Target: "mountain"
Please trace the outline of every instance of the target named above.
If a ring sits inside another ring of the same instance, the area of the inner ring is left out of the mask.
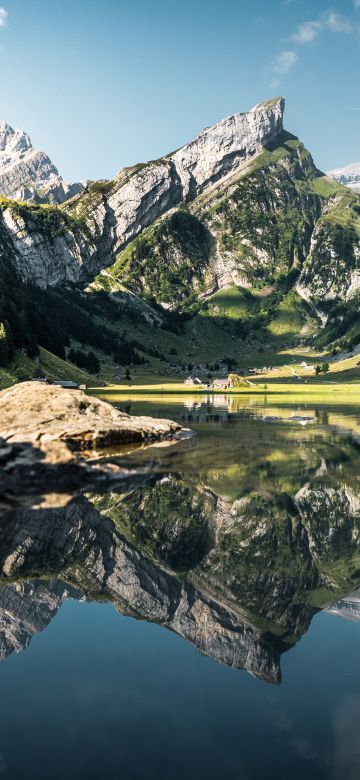
[[[51,160],[44,152],[34,149],[28,134],[21,129],[14,130],[5,122],[0,119],[0,196],[38,203],[61,203],[79,192],[83,189],[83,185],[79,183],[70,185],[63,180]]]
[[[113,263],[118,253],[145,228],[171,209],[193,199],[217,181],[240,169],[268,143],[274,140],[282,131],[283,99],[276,99],[257,106],[250,113],[235,115],[202,132],[196,139],[176,152],[161,159],[122,170],[112,181],[89,184],[70,208],[51,212],[31,209],[10,203],[3,205],[0,227],[0,240],[6,241],[11,260],[23,279],[44,287],[91,277],[96,272]]]
[[[0,262],[8,275],[7,290],[25,284],[16,307],[21,316],[33,299],[27,321],[39,345],[48,349],[51,335],[62,343],[57,354],[63,358],[70,339],[98,347],[100,334],[87,341],[89,327],[78,327],[70,311],[76,298],[77,317],[84,325],[83,312],[105,318],[109,345],[115,330],[133,334],[131,348],[143,350],[140,360],[152,355],[177,354],[182,363],[191,356],[204,363],[254,350],[279,352],[280,346],[307,341],[319,347],[340,351],[360,343],[360,196],[321,173],[299,139],[283,128],[284,98],[278,97],[263,102],[247,112],[230,116],[201,132],[193,141],[162,158],[123,169],[110,181],[89,182],[82,191],[60,206],[25,203],[4,197],[0,202]],[[0,307],[0,322],[11,322],[8,297]],[[41,324],[33,313],[41,299],[34,289],[43,290]],[[4,131],[4,147],[14,142],[12,132]]]
[[[0,227],[0,240],[14,266],[23,278],[44,288],[68,281],[90,280],[98,272],[111,266],[110,279],[155,298],[157,302],[171,308],[187,308],[187,298],[199,299],[230,283],[249,288],[255,283],[273,284],[280,275],[299,277],[299,290],[320,302],[351,296],[360,284],[357,267],[359,254],[360,218],[358,197],[320,174],[301,142],[283,129],[284,99],[276,98],[256,106],[250,112],[229,117],[202,132],[197,138],[177,151],[158,160],[124,169],[111,181],[90,184],[64,208],[51,211],[22,207],[17,204],[3,204]]]
[[[329,171],[327,175],[340,183],[349,187],[356,193],[360,193],[360,162],[358,162],[339,168]]]

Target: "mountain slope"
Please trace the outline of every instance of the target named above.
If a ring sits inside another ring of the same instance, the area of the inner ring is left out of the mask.
[[[97,279],[97,284],[104,289],[116,291],[118,284],[127,286],[132,290],[154,298],[160,304],[185,311],[217,290],[233,284],[245,288],[274,285],[288,288],[298,282],[298,290],[305,299],[325,304],[344,296],[351,298],[360,284],[360,199],[345,188],[330,181],[317,170],[309,153],[295,137],[283,132],[279,138],[245,167],[207,190],[180,210],[172,211],[146,229],[119,254],[114,265]]]

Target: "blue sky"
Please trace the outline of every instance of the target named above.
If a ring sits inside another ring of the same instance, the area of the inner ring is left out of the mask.
[[[34,144],[48,153],[67,180],[110,177],[123,166],[157,157],[185,143],[204,127],[227,115],[251,108],[256,103],[272,95],[283,94],[287,101],[285,126],[302,138],[323,170],[360,159],[360,0],[284,0],[184,0],[180,3],[166,0],[0,0],[1,118],[28,131]]]

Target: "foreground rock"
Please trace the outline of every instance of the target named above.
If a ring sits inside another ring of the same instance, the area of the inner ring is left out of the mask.
[[[88,396],[80,390],[68,390],[38,382],[25,382],[0,392],[0,506],[17,505],[28,502],[28,496],[38,496],[42,494],[72,492],[92,484],[123,476],[127,473],[117,465],[87,460],[77,454],[136,442],[147,442],[173,436],[181,430],[178,424],[168,420],[159,420],[148,417],[131,417],[107,403]]]
[[[106,402],[90,397],[80,390],[68,390],[40,382],[24,382],[0,392],[0,435],[7,443],[24,442],[32,443],[42,449],[46,449],[49,442],[57,441],[64,442],[71,451],[110,447],[119,444],[133,442],[140,442],[157,439],[174,434],[181,430],[178,424],[168,420],[160,420],[149,417],[134,417],[122,412]]]

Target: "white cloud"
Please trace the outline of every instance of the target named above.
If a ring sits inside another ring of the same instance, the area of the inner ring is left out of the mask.
[[[360,111],[360,107],[354,106],[350,106],[349,105],[348,110],[355,111]]]
[[[292,38],[295,42],[301,45],[314,41],[318,36],[321,31],[322,27],[321,22],[313,20],[315,21],[307,21],[301,24],[300,24]]]
[[[293,66],[297,60],[298,57],[295,51],[291,50],[283,51],[277,56],[274,66],[274,73],[282,74],[288,72]]]
[[[351,20],[339,13],[332,11],[327,14],[324,20],[324,27],[335,33],[350,32],[352,31],[353,27]]]
[[[345,16],[337,11],[329,9],[314,19],[308,20],[299,24],[294,33],[290,39],[295,45],[294,49],[287,51],[282,51],[276,59],[272,69],[273,75],[273,79],[270,85],[272,89],[279,85],[279,75],[287,72],[291,69],[298,59],[298,47],[312,43],[317,40],[322,33],[329,32],[334,34],[345,33],[360,32],[354,16],[350,17]],[[353,0],[355,8],[360,9],[360,0]]]
[[[7,18],[8,14],[7,10],[3,7],[0,7],[0,27],[5,27],[7,23]]]
[[[311,20],[304,22],[298,26],[292,38],[293,41],[300,45],[310,43],[317,39],[321,32],[327,30],[336,33],[347,33],[352,31],[353,27],[352,20],[335,11],[328,11],[316,20]],[[355,0],[355,1],[360,9],[360,0]]]
[[[275,89],[279,86],[280,82],[279,76],[284,74],[291,70],[298,58],[298,56],[296,52],[292,50],[283,50],[277,57],[274,63],[273,68],[273,78],[270,83],[270,89]]]

